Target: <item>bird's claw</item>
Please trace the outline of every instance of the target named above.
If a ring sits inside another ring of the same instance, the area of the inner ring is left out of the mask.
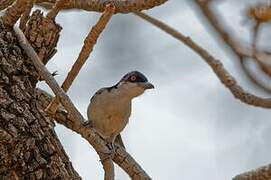
[[[58,74],[59,76],[58,71],[53,71],[55,72],[51,73],[52,76],[57,76]]]
[[[115,154],[115,149],[113,143],[107,143],[106,146],[107,146],[109,150],[110,151],[105,153],[104,152],[105,156],[103,159],[99,160],[103,163],[108,160],[111,159],[113,159]]]
[[[106,145],[109,149],[110,150],[114,150],[114,145],[111,141],[110,143],[107,143]]]
[[[113,159],[115,152],[115,148],[113,143],[111,142],[109,143],[106,144],[106,145],[108,148],[110,152],[108,153],[110,157],[111,156]]]
[[[115,148],[113,143],[109,142],[105,145],[107,146],[109,151],[107,152],[103,152],[104,156],[100,161],[103,163],[108,160],[111,159],[113,159],[115,154]]]

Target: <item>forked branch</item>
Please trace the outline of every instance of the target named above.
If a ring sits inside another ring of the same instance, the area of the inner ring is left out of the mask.
[[[53,19],[53,21],[61,9],[63,9],[67,6],[69,5],[70,1],[71,0],[59,0],[57,1],[56,1],[52,9],[48,12],[47,17],[48,18]]]
[[[229,33],[229,29],[226,23],[222,18],[218,12],[214,12],[213,8],[210,8],[210,3],[213,1],[207,0],[193,0],[196,5],[198,6],[202,13],[201,15],[203,15],[211,26],[218,34],[222,39],[227,46],[231,49],[233,54],[237,56],[240,61],[241,65],[241,66],[246,74],[253,82],[264,90],[269,93],[271,93],[271,88],[265,84],[266,83],[261,82],[256,78],[254,73],[250,71],[246,64],[248,60],[249,59],[253,60],[259,64],[263,69],[263,70],[271,68],[271,62],[270,64],[271,55],[264,52],[256,49],[255,42],[257,39],[256,33],[254,33],[254,38],[252,46],[245,45],[245,44],[235,40],[237,38],[235,38]],[[256,30],[259,28],[255,28]]]
[[[75,124],[81,124],[85,121],[83,117],[73,104],[69,97],[66,95],[62,88],[58,85],[56,81],[49,71],[46,68],[35,51],[26,39],[22,31],[18,28],[14,27],[14,30],[19,42],[19,43],[29,57],[32,61],[35,67],[39,72],[41,76],[46,82],[52,90],[56,96],[60,99],[60,101],[67,111],[68,111],[69,115],[73,121],[72,123]],[[114,166],[111,158],[108,158],[107,154],[110,152],[105,143],[91,130],[89,134],[88,135],[92,138],[90,142],[103,161],[102,162],[105,173],[105,180],[113,180],[114,178]]]

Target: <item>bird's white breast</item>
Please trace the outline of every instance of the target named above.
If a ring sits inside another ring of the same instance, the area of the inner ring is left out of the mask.
[[[105,138],[119,134],[124,128],[128,122],[129,117],[131,113],[131,99],[127,98],[126,96],[115,89],[110,90],[112,91],[106,91],[108,90],[97,92],[96,94],[91,100],[90,104],[88,108],[88,115],[89,120],[91,120],[95,129],[99,132],[99,134]]]

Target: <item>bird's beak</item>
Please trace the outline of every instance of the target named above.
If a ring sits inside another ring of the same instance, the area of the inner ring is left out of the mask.
[[[144,89],[154,89],[154,85],[148,82],[144,83],[142,85]]]

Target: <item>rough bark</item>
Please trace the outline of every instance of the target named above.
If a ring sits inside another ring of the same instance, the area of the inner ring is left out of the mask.
[[[81,179],[73,168],[54,131],[54,123],[50,121],[45,112],[38,108],[35,90],[35,83],[39,77],[38,73],[32,65],[30,61],[20,48],[16,39],[11,29],[6,29],[0,19],[0,179],[74,179]]]

